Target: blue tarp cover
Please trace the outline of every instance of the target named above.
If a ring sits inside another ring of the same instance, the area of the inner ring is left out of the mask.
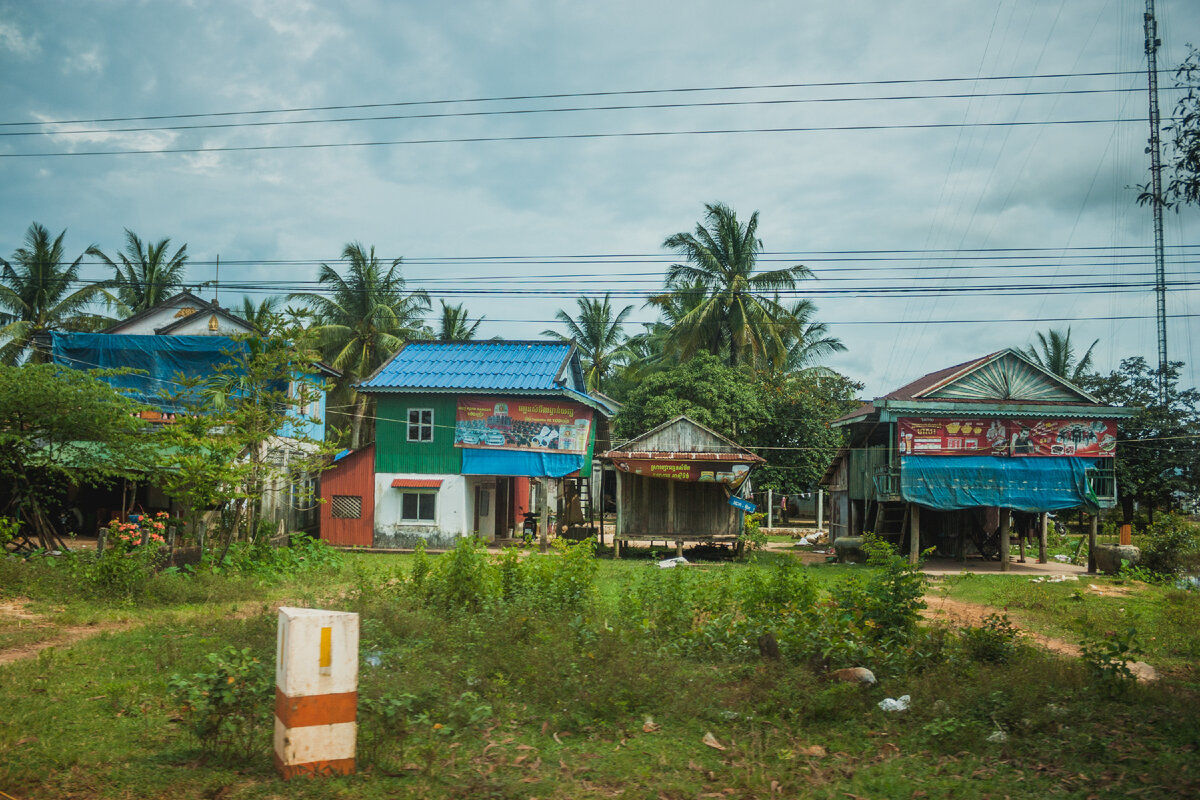
[[[555,453],[535,451],[469,448],[463,448],[462,475],[522,476],[531,477],[562,477],[582,469],[585,454]]]
[[[231,361],[230,353],[245,353],[246,344],[221,336],[174,336],[82,333],[55,333],[51,337],[51,353],[54,363],[80,370],[132,368],[147,373],[105,377],[105,381],[115,388],[123,390],[135,401],[166,411],[180,411],[165,396],[182,394],[183,388],[178,382],[178,377],[197,378],[212,376],[216,364]]]
[[[1030,512],[1039,512],[1078,507],[1096,508],[1097,502],[1087,482],[1086,472],[1097,459],[1073,457],[1041,457],[953,456],[916,455],[901,457],[901,495],[904,500],[939,510],[955,510],[979,507],[1001,507]]]

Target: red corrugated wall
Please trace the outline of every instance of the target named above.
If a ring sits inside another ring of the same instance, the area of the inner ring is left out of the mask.
[[[320,491],[322,502],[320,512],[320,536],[322,540],[334,545],[371,547],[373,542],[374,508],[374,443],[348,455],[336,462],[334,466],[322,474]],[[361,498],[361,515],[358,519],[333,518],[332,499],[335,495],[342,496],[355,496]]]

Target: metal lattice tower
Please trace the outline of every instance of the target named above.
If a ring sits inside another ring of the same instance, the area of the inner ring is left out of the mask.
[[[1167,358],[1166,291],[1163,222],[1163,202],[1161,173],[1160,116],[1158,100],[1157,51],[1161,43],[1157,36],[1157,25],[1154,13],[1154,0],[1146,0],[1146,9],[1144,17],[1145,39],[1145,50],[1147,58],[1150,136],[1148,149],[1151,157],[1151,205],[1153,210],[1157,339],[1159,370],[1157,386],[1160,404],[1165,405],[1167,400]]]

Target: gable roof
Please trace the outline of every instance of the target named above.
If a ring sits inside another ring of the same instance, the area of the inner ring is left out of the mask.
[[[138,312],[116,323],[102,332],[108,334],[118,334],[165,308],[176,306],[196,308],[195,313],[214,313],[242,327],[248,332],[252,332],[256,329],[249,322],[214,303],[208,301],[185,289],[175,295],[151,307]],[[192,314],[182,316],[165,326],[154,329],[157,335],[171,335],[175,330],[191,321]]]
[[[245,319],[213,303],[207,303],[208,307],[197,311],[196,314],[214,314],[242,328],[248,333],[258,332],[256,326]],[[157,335],[171,335],[181,328],[191,323],[193,315],[189,315],[180,318],[162,327],[154,329]]]
[[[715,460],[731,460],[765,462],[762,458],[728,438],[684,415],[680,415],[626,442],[619,447],[604,454],[605,458],[620,457],[632,458],[670,455],[677,458],[682,456]]]
[[[445,342],[417,341],[406,343],[392,358],[356,387],[363,392],[428,392],[451,391],[461,393],[505,392],[558,393],[568,390],[577,393],[585,393],[578,354],[573,344],[548,341],[493,341]]]
[[[835,424],[848,422],[871,415],[890,401],[918,403],[954,402],[998,406],[1031,404],[1106,407],[1094,397],[1073,384],[1047,370],[1016,349],[1008,348],[955,365],[931,372],[835,420]]]

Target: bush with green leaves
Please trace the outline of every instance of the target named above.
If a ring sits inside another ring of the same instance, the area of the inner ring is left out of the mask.
[[[1103,694],[1112,697],[1123,695],[1134,683],[1134,676],[1129,665],[1129,659],[1137,650],[1137,631],[1133,627],[1120,634],[1093,636],[1086,639],[1082,644],[1082,659],[1092,679],[1092,685]]]
[[[993,613],[984,618],[982,625],[969,627],[962,631],[962,642],[967,655],[974,661],[993,664],[1008,664],[1017,652],[1019,630],[1008,620],[1007,616]]]
[[[227,758],[248,758],[265,749],[267,742],[266,733],[271,716],[274,681],[265,664],[247,648],[226,647],[223,651],[207,654],[208,669],[185,676],[176,674],[171,677],[170,686],[184,716],[206,753]]]
[[[1169,575],[1200,569],[1200,525],[1190,521],[1180,515],[1168,514],[1160,516],[1140,539],[1141,558],[1140,566],[1156,573]]]

